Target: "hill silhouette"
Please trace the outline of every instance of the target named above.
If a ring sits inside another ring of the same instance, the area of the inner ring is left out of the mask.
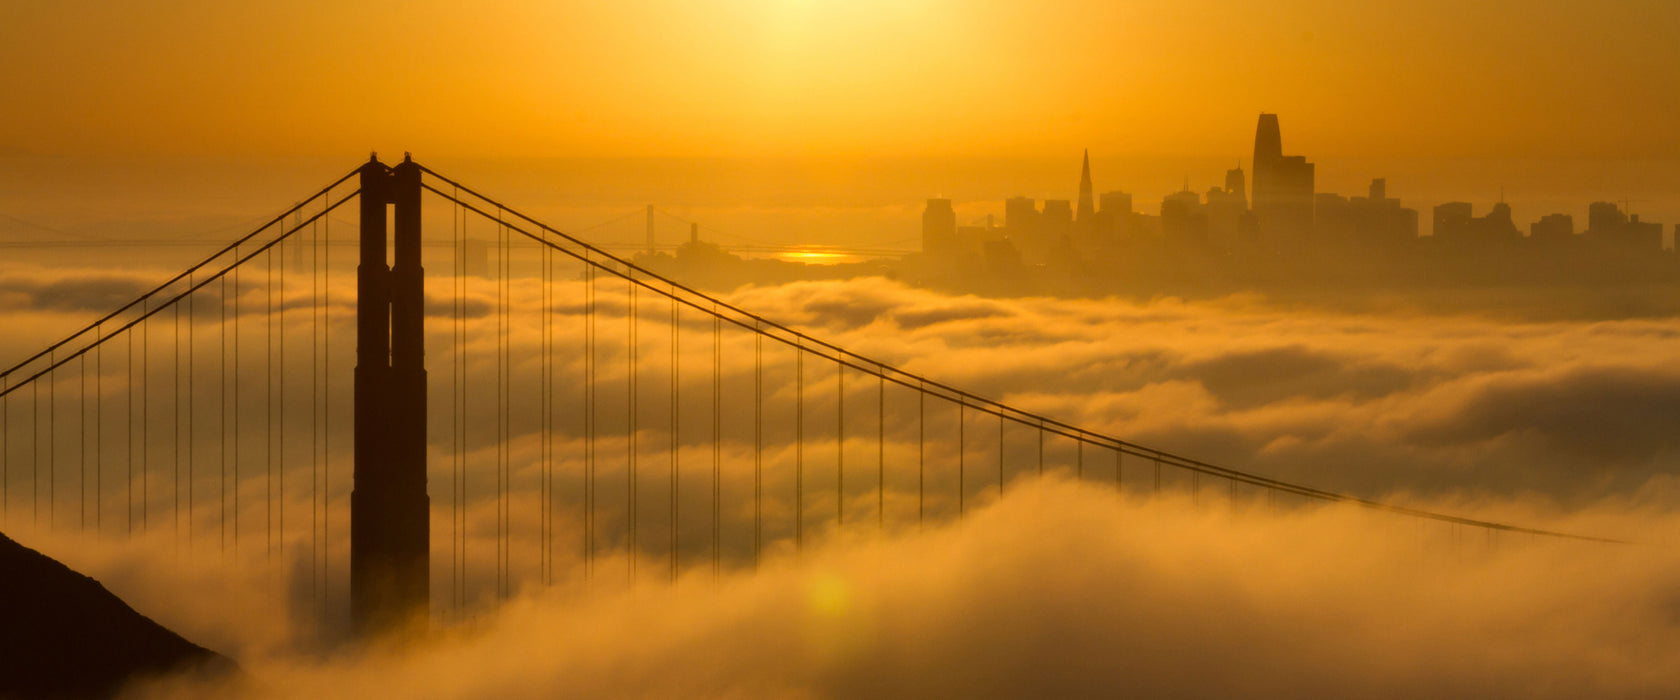
[[[133,679],[183,670],[234,671],[237,666],[227,658],[193,643],[137,612],[95,580],[0,534],[0,607],[0,689],[0,698],[70,698],[111,697]]]

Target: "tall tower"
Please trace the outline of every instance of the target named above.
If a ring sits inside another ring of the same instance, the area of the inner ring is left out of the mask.
[[[943,198],[928,199],[923,214],[923,230],[922,251],[926,254],[935,254],[948,255],[954,252],[957,245],[956,228],[956,216],[951,200]]]
[[[1262,113],[1259,117],[1254,145],[1253,160],[1254,167],[1257,172],[1256,182],[1258,178],[1258,171],[1262,169],[1262,164],[1271,165],[1282,159],[1281,134],[1279,122],[1276,114]]]
[[[1095,213],[1093,198],[1093,187],[1090,169],[1088,149],[1086,149],[1083,157],[1082,172],[1079,190],[1077,209],[1075,220],[1081,224],[1091,224]]]
[[[1245,209],[1247,202],[1247,190],[1244,171],[1239,167],[1227,171],[1225,185],[1228,194],[1234,195],[1239,198]]]
[[[1255,137],[1251,203],[1261,237],[1273,246],[1304,242],[1313,227],[1314,165],[1301,156],[1285,156],[1282,151],[1280,127],[1277,115],[1262,113],[1259,118]]]
[[[372,158],[361,170],[360,262],[358,266],[357,353],[354,381],[354,463],[351,514],[351,612],[353,628],[363,637],[425,626],[429,613],[429,500],[426,483],[426,374],[423,361],[423,270],[421,266],[420,168],[407,158],[393,169]],[[387,267],[387,205],[393,210],[394,265]]]

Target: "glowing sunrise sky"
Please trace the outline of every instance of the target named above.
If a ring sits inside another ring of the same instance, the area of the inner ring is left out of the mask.
[[[1680,4],[1665,0],[1474,2],[1443,0],[1356,3],[1322,0],[1222,3],[1084,0],[979,3],[954,0],[777,0],[577,2],[276,2],[70,2],[9,2],[0,7],[0,90],[8,105],[0,122],[0,153],[91,154],[338,155],[376,149],[462,156],[1030,155],[1089,146],[1101,152],[1226,156],[1232,149],[1209,134],[1250,133],[1256,111],[1286,114],[1286,141],[1322,156],[1674,158],[1680,138],[1668,118],[1680,105],[1672,77],[1680,59]]]

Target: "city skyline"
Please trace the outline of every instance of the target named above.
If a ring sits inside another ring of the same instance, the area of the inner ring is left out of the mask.
[[[1045,197],[1043,211],[1036,210],[1038,199],[1018,194],[1003,201],[1003,228],[1013,228],[1018,248],[1023,234],[1039,217],[1071,232],[1114,226],[1123,218],[1140,216],[1153,231],[1170,239],[1190,237],[1228,247],[1239,237],[1280,245],[1332,244],[1336,241],[1375,235],[1393,241],[1423,238],[1445,241],[1501,244],[1517,241],[1568,241],[1577,233],[1596,243],[1617,239],[1613,245],[1652,254],[1672,251],[1678,224],[1671,229],[1631,211],[1628,199],[1582,203],[1580,219],[1568,211],[1535,214],[1523,227],[1502,195],[1479,213],[1475,202],[1455,200],[1434,205],[1420,215],[1418,209],[1401,206],[1401,198],[1389,197],[1387,177],[1373,177],[1365,195],[1349,197],[1315,189],[1315,165],[1303,156],[1284,156],[1278,114],[1259,114],[1249,171],[1239,165],[1225,172],[1224,187],[1213,186],[1204,193],[1194,190],[1187,175],[1183,189],[1160,196],[1158,214],[1133,209],[1139,193],[1122,190],[1103,190],[1101,208],[1093,208],[1093,184],[1089,148],[1081,155],[1077,214],[1066,216],[1062,211],[1071,200]],[[922,251],[927,252],[948,248],[960,227],[972,237],[998,225],[990,214],[981,228],[972,223],[958,227],[951,198],[929,199],[926,211],[941,208],[935,231],[924,214]],[[1201,217],[1192,231],[1186,217]],[[1253,189],[1244,188],[1246,176]]]

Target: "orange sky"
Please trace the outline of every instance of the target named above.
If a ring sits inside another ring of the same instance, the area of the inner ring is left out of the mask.
[[[1286,148],[1331,157],[1675,158],[1680,140],[1668,117],[1680,109],[1680,92],[1672,90],[1680,61],[1680,5],[1669,0],[1350,3],[1326,0],[1213,3],[1083,0],[976,3],[957,0],[781,0],[473,3],[295,1],[282,3],[120,2],[11,2],[0,8],[0,94],[6,95],[0,153],[312,155],[408,150],[446,156],[1027,155],[1089,146],[1102,153],[1225,156],[1244,144],[1255,112],[1286,114]]]

